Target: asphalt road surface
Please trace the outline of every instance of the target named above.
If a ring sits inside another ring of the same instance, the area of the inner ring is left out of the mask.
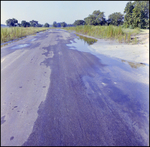
[[[141,146],[149,145],[149,100],[148,96],[149,90],[148,76],[143,71],[148,65],[138,66],[132,66],[122,60],[90,52],[88,46],[78,39],[76,35],[63,30],[55,29],[29,36],[23,39],[9,44],[1,48],[1,145],[12,146],[80,146]]]

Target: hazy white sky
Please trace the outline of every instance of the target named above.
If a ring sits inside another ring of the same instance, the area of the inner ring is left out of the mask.
[[[46,23],[53,24],[54,21],[59,22],[65,22],[68,24],[73,24],[75,20],[82,19],[82,20],[90,14],[95,10],[99,10],[104,13],[106,19],[107,19],[109,15],[115,12],[120,12],[123,14],[124,9],[128,1],[1,1],[1,24],[5,24],[6,20],[10,18],[12,19],[13,18],[17,19],[20,24],[22,20],[28,21],[35,20],[39,22],[37,23],[44,24]]]

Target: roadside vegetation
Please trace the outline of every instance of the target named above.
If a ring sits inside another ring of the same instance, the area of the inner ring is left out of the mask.
[[[140,29],[139,28],[131,29],[127,29],[123,28],[120,26],[111,26],[113,25],[105,26],[96,26],[86,25],[82,25],[84,26],[68,27],[64,28],[65,30],[72,31],[76,31],[74,32],[78,33],[94,37],[102,39],[112,39],[120,41],[118,42],[122,42],[131,43],[129,42],[135,43],[137,43],[137,38],[135,36],[134,40],[136,40],[136,42],[135,41],[133,42],[133,39],[131,41],[131,36],[134,35],[138,35],[136,34],[140,33]]]
[[[88,45],[92,45],[93,43],[97,42],[97,39],[95,39],[87,37],[77,34],[76,34],[80,39],[81,40],[82,40],[88,44]]]
[[[96,10],[91,14],[82,20],[77,20],[72,24],[68,24],[65,22],[58,22],[54,21],[52,25],[51,25],[47,23],[43,24],[39,24],[38,21],[34,20],[28,22],[24,20],[22,20],[20,24],[17,19],[14,18],[6,20],[6,24],[11,28],[1,28],[1,43],[5,42],[22,37],[41,31],[51,28],[57,28],[61,27],[69,31],[74,31],[77,33],[95,37],[97,38],[112,39],[118,40],[119,42],[123,42],[137,44],[138,42],[138,38],[137,40],[136,35],[142,32],[142,29],[149,29],[149,1],[133,1],[135,2],[128,1],[124,9],[124,15],[119,12],[115,12],[109,15],[107,20],[105,17],[104,12],[99,11],[101,10]]]
[[[128,43],[137,44],[138,42],[136,35],[142,32],[142,29],[149,29],[149,1],[137,1],[131,2],[129,1],[126,5],[126,6],[124,10],[125,15],[124,15],[119,12],[115,12],[109,15],[107,21],[105,18],[104,12],[99,11],[101,10],[96,10],[91,14],[83,20],[75,20],[74,25],[76,27],[70,27],[64,28],[67,30],[86,35],[98,38],[109,39],[114,39],[119,41],[120,42],[124,42]]]
[[[38,32],[44,31],[50,28],[44,27],[24,27],[26,28],[22,27],[11,27],[9,28],[1,28],[1,43],[2,43],[16,39],[27,36],[28,35],[32,35]]]

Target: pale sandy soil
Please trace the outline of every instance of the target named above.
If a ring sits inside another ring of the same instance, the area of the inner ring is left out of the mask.
[[[143,30],[140,34],[136,35],[137,38],[139,42],[140,43],[136,44],[119,43],[116,41],[103,39],[99,39],[94,37],[89,36],[89,37],[97,39],[98,41],[92,45],[91,46],[95,51],[101,54],[107,55],[113,57],[120,58],[120,59],[129,61],[134,62],[141,63],[145,63],[149,65],[149,30]],[[83,35],[83,36],[87,36],[88,37],[87,35]],[[133,38],[136,36],[132,36]]]

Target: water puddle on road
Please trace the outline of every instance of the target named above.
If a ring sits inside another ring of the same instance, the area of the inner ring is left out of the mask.
[[[36,38],[34,38],[30,41],[32,42],[38,39]]]
[[[89,45],[91,45],[95,43],[96,41],[97,43],[97,40],[92,38],[87,37],[76,34],[79,38],[78,39],[82,40],[88,44]]]
[[[121,68],[126,67],[126,69],[131,70],[127,67],[129,66],[122,66],[125,65],[121,63],[128,63],[131,67],[133,69],[143,68],[148,65],[144,63],[140,63],[132,62],[121,59],[113,57],[111,57],[111,58],[106,55],[102,54],[101,54],[95,50],[95,49],[91,47],[91,44],[93,44],[92,42],[94,42],[94,40],[92,41],[92,38],[84,37],[79,35],[78,37],[80,38],[76,38],[72,41],[70,41],[70,44],[65,44],[71,49],[77,50],[83,52],[87,52],[92,54],[99,58],[99,59],[105,63],[110,65],[111,66],[115,64],[116,65],[120,67]],[[89,41],[84,41],[87,40]],[[90,42],[91,40],[91,43],[88,42]]]
[[[66,44],[66,46],[67,46],[71,49],[72,49],[84,52],[90,52],[90,54],[93,50],[87,42],[82,39],[78,38],[76,38],[72,41],[70,41],[70,44]]]
[[[89,53],[99,58],[101,63],[107,65],[110,71],[111,70],[115,72],[119,72],[116,70],[122,70],[122,72],[127,73],[131,75],[130,77],[136,77],[140,82],[147,83],[147,81],[149,65],[143,63],[139,63],[128,61],[121,59],[113,57],[110,57],[106,55],[102,54],[99,53],[101,52],[98,52],[89,45],[85,41],[81,39],[76,38],[73,40],[71,40],[69,44],[66,44],[69,48],[70,49]]]
[[[10,48],[13,49],[18,49],[23,48],[29,46],[29,44],[20,44],[22,45],[17,45],[17,46]]]
[[[67,44],[65,45],[69,47],[69,49],[77,50],[82,52],[86,52],[91,54],[99,58],[101,61],[102,62],[105,64],[107,64],[111,66],[112,65],[116,64],[116,65],[121,67],[122,66],[122,62],[118,59],[114,58],[111,57],[111,58],[105,55],[101,54],[91,47],[85,40],[77,38],[73,39],[75,40],[71,40],[69,44]]]

